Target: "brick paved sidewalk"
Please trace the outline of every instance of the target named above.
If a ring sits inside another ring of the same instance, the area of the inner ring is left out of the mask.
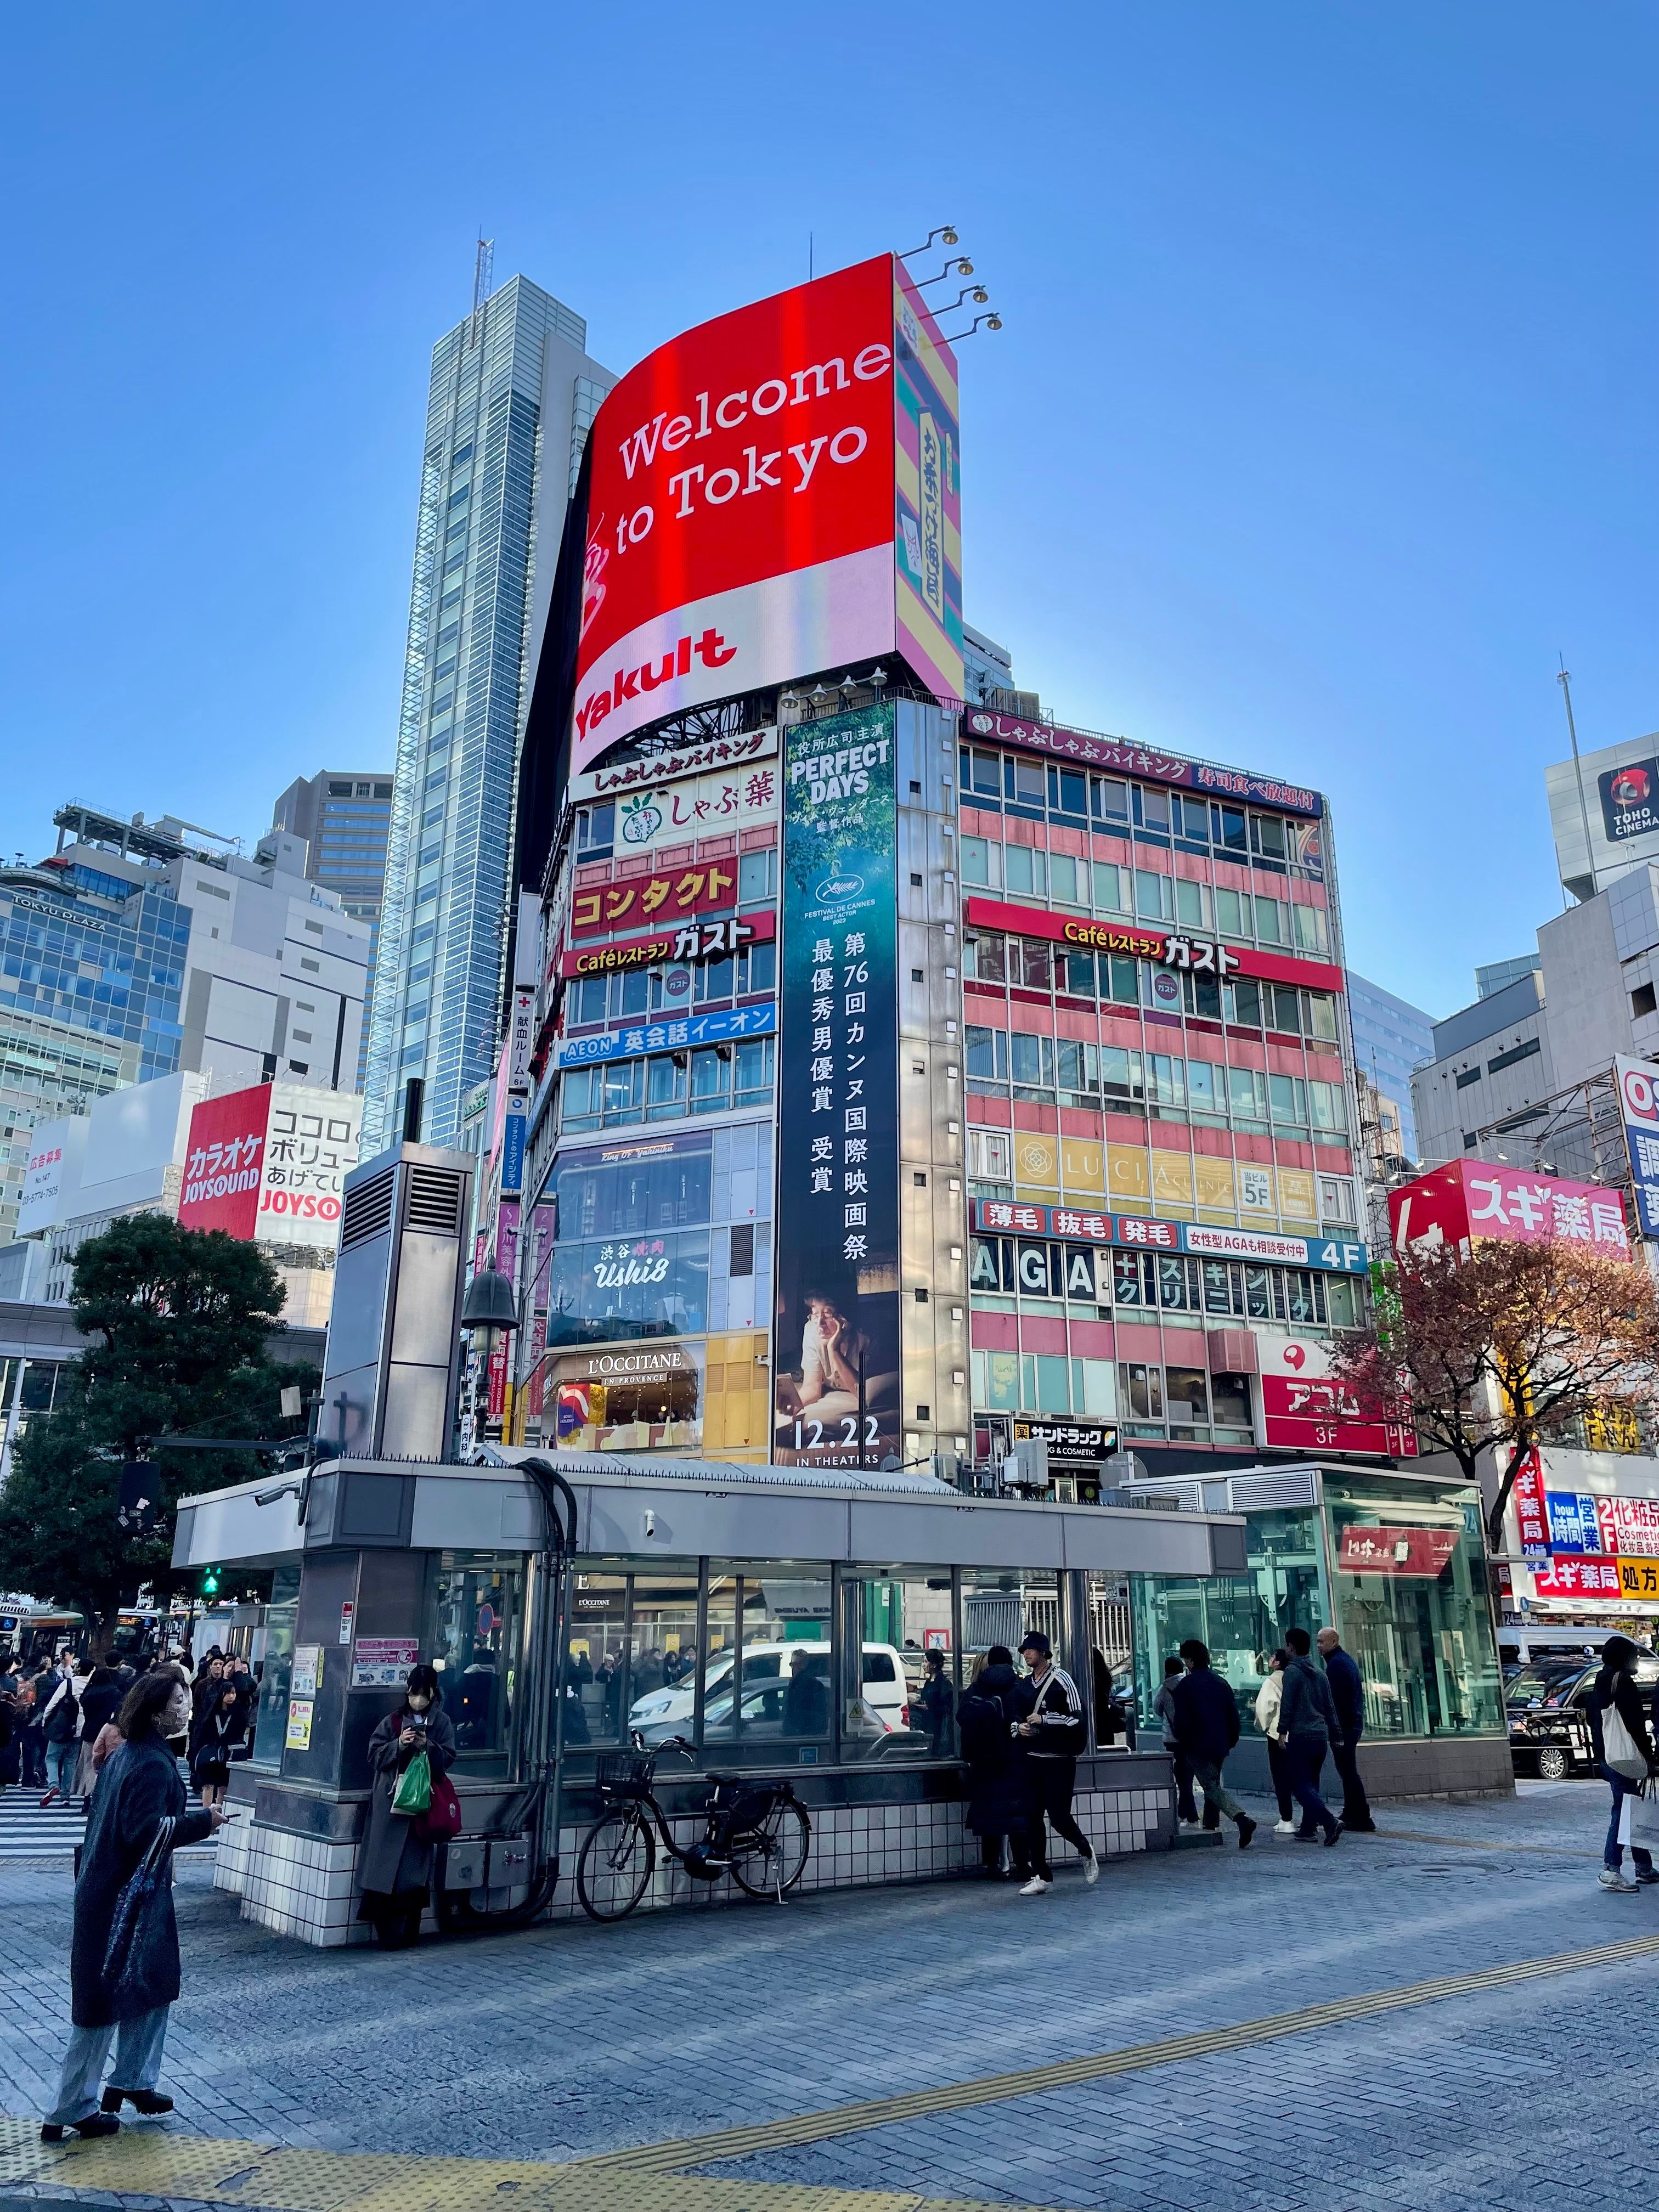
[[[1612,1897],[1595,1886],[1606,1792],[1583,1784],[1531,1790],[1515,1804],[1381,1807],[1382,1833],[1326,1851],[1261,1834],[1255,1845],[1117,1862],[1092,1892],[1072,1879],[1040,1900],[976,1883],[846,1894],[702,1916],[650,1916],[614,1929],[561,1928],[393,1953],[311,1953],[245,1925],[202,1870],[181,1868],[178,1897],[186,1972],[165,2068],[179,2130],[334,2150],[562,2161],[1224,2026],[1340,1996],[1659,1932],[1659,1892]],[[1631,2163],[1648,2163],[1651,1962],[1607,1966],[1066,2089],[917,2119],[710,2169],[730,2179],[1073,2207],[1411,2207],[1413,2212],[1554,2212],[1559,2203],[1629,2205]],[[67,2023],[68,1869],[0,1866],[0,2104],[15,2114],[42,2109]]]

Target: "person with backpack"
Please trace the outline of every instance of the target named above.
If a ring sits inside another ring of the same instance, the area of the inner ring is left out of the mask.
[[[55,1798],[71,1796],[79,1756],[80,1707],[70,1672],[64,1667],[45,1708],[41,1723],[46,1750],[48,1787],[40,1802],[43,1808],[50,1805]]]
[[[1025,1751],[1032,1804],[1030,1850],[1031,1874],[1020,1890],[1021,1896],[1041,1895],[1053,1887],[1054,1876],[1047,1850],[1047,1824],[1075,1849],[1082,1860],[1085,1883],[1092,1886],[1099,1878],[1098,1857],[1072,1814],[1077,1759],[1087,1741],[1082,1701],[1071,1676],[1054,1665],[1050,1640],[1044,1632],[1033,1630],[1024,1638],[1020,1653],[1032,1670],[1026,1680],[1017,1685],[1023,1711],[1016,1733]]]
[[[1297,1840],[1314,1841],[1322,1833],[1326,1847],[1340,1842],[1341,1827],[1319,1793],[1318,1780],[1328,1750],[1341,1737],[1330,1686],[1323,1671],[1310,1661],[1311,1638],[1307,1630],[1297,1627],[1286,1632],[1285,1644],[1291,1657],[1284,1673],[1279,1717],[1279,1742],[1289,1751],[1290,1787],[1302,1810],[1302,1820],[1296,1832]]]
[[[990,1880],[1006,1880],[1002,1867],[1004,1844],[1007,1843],[1015,1877],[1026,1881],[1031,1873],[1027,1851],[1031,1815],[1027,1767],[1013,1738],[1018,1680],[1008,1647],[993,1644],[979,1662],[957,1704],[957,1721],[962,1754],[969,1768],[969,1789],[965,1816],[966,1826],[978,1836],[982,1869]]]
[[[1228,1683],[1214,1673],[1208,1648],[1198,1638],[1188,1638],[1179,1647],[1188,1671],[1173,1692],[1177,1742],[1205,1796],[1206,1815],[1214,1814],[1216,1826],[1223,1815],[1237,1822],[1239,1850],[1247,1849],[1258,1826],[1226,1789],[1222,1780],[1222,1767],[1241,1734],[1236,1699]]]
[[[1624,1893],[1659,1881],[1650,1850],[1632,1844],[1634,1880],[1625,1875],[1620,1829],[1626,1800],[1641,1796],[1643,1783],[1657,1771],[1647,1717],[1634,1675],[1638,1648],[1627,1638],[1614,1634],[1601,1646],[1602,1666],[1589,1692],[1588,1713],[1598,1767],[1612,1790],[1611,1817],[1598,1881],[1603,1888]]]

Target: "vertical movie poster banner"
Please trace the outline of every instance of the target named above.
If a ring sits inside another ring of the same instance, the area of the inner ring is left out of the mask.
[[[901,1445],[896,720],[891,704],[803,724],[785,732],[780,1000],[779,1111],[774,1461],[820,1467],[877,1466]]]

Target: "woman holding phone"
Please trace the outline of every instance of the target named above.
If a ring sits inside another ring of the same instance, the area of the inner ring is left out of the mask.
[[[421,1917],[428,1900],[434,1846],[416,1827],[415,1817],[394,1811],[392,1802],[399,1778],[420,1752],[426,1753],[434,1778],[448,1771],[455,1756],[454,1728],[443,1711],[437,1673],[430,1665],[419,1664],[409,1672],[401,1707],[380,1721],[369,1741],[368,1758],[374,1781],[368,1833],[362,1862],[362,1896],[359,1917],[371,1923],[380,1942],[390,1948],[410,1945],[418,1939]]]

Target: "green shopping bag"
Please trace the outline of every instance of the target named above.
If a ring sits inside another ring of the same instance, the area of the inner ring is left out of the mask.
[[[432,1790],[430,1765],[427,1751],[419,1751],[399,1778],[392,1799],[392,1810],[397,1814],[414,1816],[424,1814],[429,1809]]]

